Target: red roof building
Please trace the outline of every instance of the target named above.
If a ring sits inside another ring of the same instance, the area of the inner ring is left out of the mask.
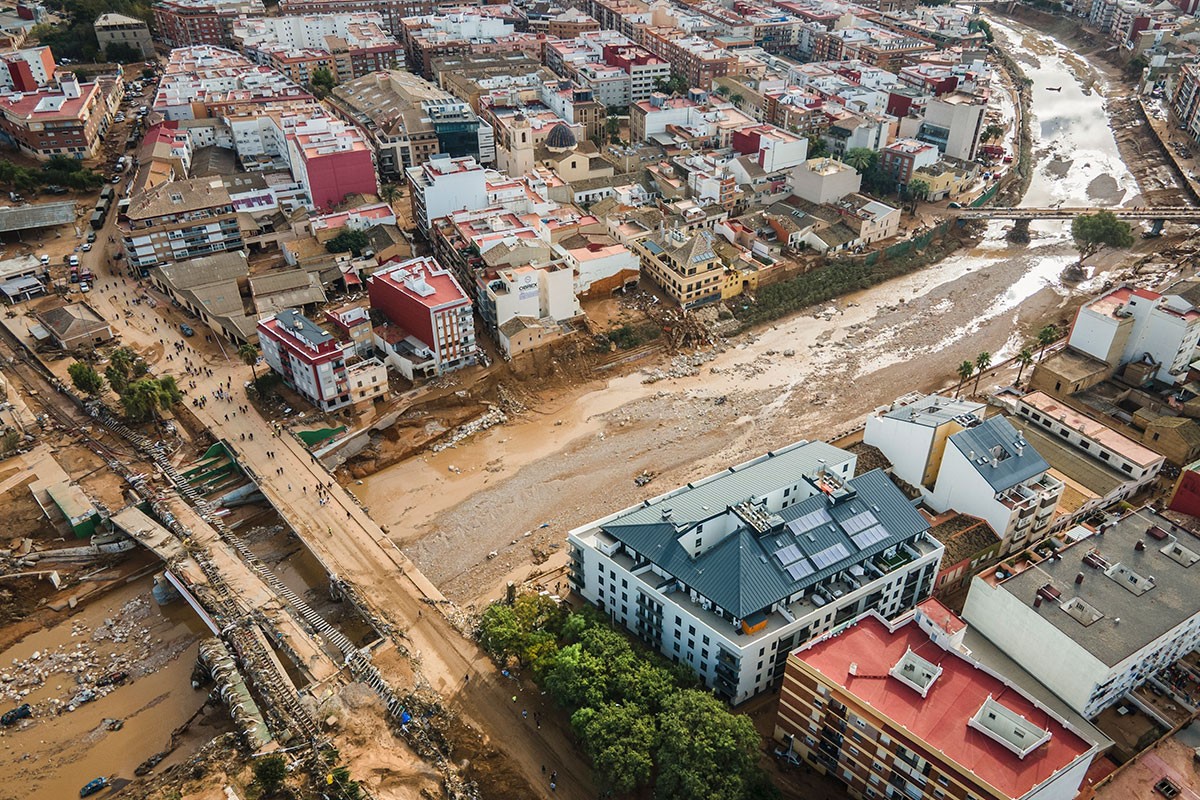
[[[60,89],[13,93],[0,97],[0,140],[17,147],[26,154],[45,159],[55,155],[64,155],[81,159],[93,157],[97,152],[101,137],[107,130],[111,120],[105,92],[99,83],[80,84],[73,76],[61,81]]]
[[[1053,800],[1074,798],[1098,748],[1019,687],[960,651],[964,624],[945,607],[928,600],[912,613],[891,624],[872,612],[846,628],[798,648],[788,656],[775,733],[787,749],[780,752],[846,782],[855,797],[970,798]]]
[[[384,353],[386,362],[398,369],[411,380],[415,375],[434,376],[474,363],[477,351],[471,301],[452,274],[431,257],[425,256],[401,262],[390,262],[366,279],[371,307],[382,312],[389,322],[375,329],[376,347]]]

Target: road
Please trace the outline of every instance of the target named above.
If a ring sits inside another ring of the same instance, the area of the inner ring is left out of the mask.
[[[1064,220],[1083,215],[1095,214],[1099,211],[1107,211],[1121,219],[1144,220],[1170,220],[1190,222],[1200,221],[1200,207],[1183,206],[1135,207],[1096,207],[1030,207],[1008,208],[993,207],[950,209],[940,213],[959,219],[979,219],[983,220],[998,219]]]
[[[551,796],[542,767],[559,772],[555,797],[593,798],[592,774],[565,728],[544,722],[541,730],[520,715],[521,710],[543,708],[544,698],[534,695],[522,700],[528,689],[500,675],[489,658],[439,611],[447,607],[440,592],[389,539],[382,529],[313,457],[290,434],[274,435],[271,424],[250,405],[241,386],[251,378],[250,368],[230,357],[229,346],[205,343],[203,332],[187,339],[179,333],[180,313],[167,303],[129,307],[138,290],[134,281],[120,274],[121,262],[108,258],[111,219],[102,232],[101,245],[84,258],[99,277],[89,301],[108,317],[124,342],[145,353],[156,374],[172,374],[187,392],[186,402],[207,395],[207,405],[190,409],[217,436],[223,438],[274,507],[331,575],[354,587],[371,612],[402,635],[420,673],[454,711],[487,736],[491,745],[507,754],[513,767],[530,785]],[[213,377],[187,373],[183,357],[213,370]],[[233,403],[214,399],[215,390],[232,387]],[[404,691],[408,676],[382,676]],[[316,489],[324,484],[328,501],[321,503]]]

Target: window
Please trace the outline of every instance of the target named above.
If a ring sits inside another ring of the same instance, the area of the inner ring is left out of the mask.
[[[1111,457],[1109,453],[1105,451],[1100,451],[1099,456],[1104,460],[1111,460]]]

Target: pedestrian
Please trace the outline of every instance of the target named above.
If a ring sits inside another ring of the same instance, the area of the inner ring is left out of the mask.
[[[517,697],[518,696],[514,695],[512,697],[512,702],[515,704],[517,701]]]
[[[464,683],[465,683],[469,682],[470,678],[470,674],[468,673],[464,675]],[[543,765],[543,773],[545,772],[545,768]]]
[[[522,715],[523,719],[527,719],[528,717],[528,713],[526,709],[522,709]]]
[[[542,764],[541,769],[543,775],[546,774],[546,768],[544,764],[543,766]]]
[[[550,788],[552,792],[556,791],[556,782],[552,779],[550,783]]]

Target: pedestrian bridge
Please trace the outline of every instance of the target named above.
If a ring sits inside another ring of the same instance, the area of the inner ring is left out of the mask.
[[[1030,220],[1063,220],[1107,210],[1120,219],[1156,221],[1163,220],[1200,223],[1200,207],[1186,206],[1157,206],[1153,207],[1028,207],[1017,208],[990,207],[947,209],[947,215],[960,220],[988,220],[993,219]]]

